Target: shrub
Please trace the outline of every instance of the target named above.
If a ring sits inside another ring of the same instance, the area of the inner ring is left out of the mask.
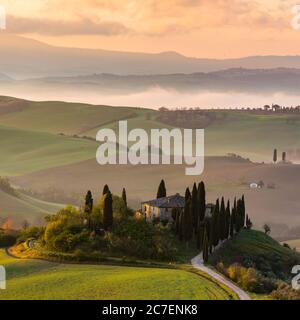
[[[236,282],[239,286],[248,291],[256,293],[268,293],[276,288],[276,284],[274,280],[263,277],[256,269],[252,267],[248,268],[244,267],[237,263],[232,264],[226,268],[223,262],[219,262],[216,267],[219,271],[224,274],[233,281]]]
[[[9,247],[14,245],[16,242],[16,236],[2,232],[0,232],[0,247],[3,248]]]
[[[273,299],[278,300],[300,300],[300,290],[294,290],[291,286],[284,282],[281,282],[278,286],[276,290],[272,291],[271,296]]]
[[[32,238],[37,239],[41,237],[44,233],[45,232],[45,228],[43,227],[31,227],[21,230],[17,238],[17,243],[25,242],[27,239]]]

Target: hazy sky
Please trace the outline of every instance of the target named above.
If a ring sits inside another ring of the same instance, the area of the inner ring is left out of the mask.
[[[175,51],[189,56],[225,58],[253,55],[266,55],[270,54],[289,55],[300,54],[300,30],[294,30],[291,26],[291,21],[293,17],[292,8],[298,2],[291,0],[259,0],[255,1],[235,0],[25,0],[0,0],[0,5],[5,6],[7,13],[7,32],[21,34],[56,45],[110,49],[114,50],[148,52]]]

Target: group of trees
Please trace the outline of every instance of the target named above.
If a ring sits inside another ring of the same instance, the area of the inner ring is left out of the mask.
[[[103,215],[102,222],[103,230],[107,231],[111,230],[113,225],[113,196],[107,184],[103,187],[102,196],[99,202],[103,204],[102,207]],[[94,202],[91,190],[89,190],[87,193],[85,198],[84,215],[87,222],[87,226],[90,231],[94,231],[100,223],[95,223],[93,216]],[[125,207],[125,211],[127,208],[127,197],[125,188],[123,188],[122,193],[122,198],[123,204]]]
[[[226,204],[223,196],[221,200],[217,199],[215,204],[207,206],[206,203],[206,196],[205,185],[202,180],[197,186],[195,182],[191,193],[189,188],[187,188],[185,194],[185,205],[183,211],[177,209],[173,209],[173,216],[175,220],[175,232],[180,240],[188,243],[192,240],[195,240],[198,249],[203,252],[203,256],[205,263],[208,259],[209,255],[218,244],[226,239],[231,238],[243,228],[251,229],[252,223],[250,219],[246,213],[244,196],[240,199],[234,201],[232,208],[229,199]],[[209,209],[207,213],[205,212]]]
[[[278,154],[277,149],[274,149],[273,154],[273,162],[276,163],[278,159]],[[286,156],[287,156],[286,152],[282,152],[282,162],[286,162]]]

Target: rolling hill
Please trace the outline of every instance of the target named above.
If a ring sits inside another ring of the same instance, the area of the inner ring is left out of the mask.
[[[38,88],[40,92],[48,93],[46,92],[67,93],[69,96],[74,90],[78,93],[85,93],[93,96],[98,94],[106,95],[131,94],[144,93],[151,90],[157,89],[184,94],[184,93],[195,94],[210,92],[215,93],[236,93],[268,95],[280,92],[292,95],[297,95],[300,82],[300,69],[292,68],[257,69],[234,68],[219,71],[209,72],[185,73],[130,75],[109,74],[107,73],[84,75],[65,77],[48,77],[13,81],[8,79],[5,87],[12,91],[14,87],[16,92],[20,89],[31,92]]]
[[[229,265],[233,263],[239,263],[247,267],[251,266],[257,269],[264,275],[273,278],[278,278],[284,280],[291,278],[291,271],[293,266],[300,263],[300,255],[294,251],[281,245],[281,244],[262,232],[254,230],[242,230],[236,237],[226,243],[214,252],[209,261],[214,265],[221,261],[226,265]]]
[[[0,170],[0,175],[5,176],[11,176],[40,170],[46,168],[55,167],[64,164],[69,164],[93,158],[95,155],[96,143],[93,141],[71,137],[56,135],[44,132],[36,132],[31,130],[17,129],[13,127],[8,127],[0,125],[0,137],[1,135],[0,146],[1,149],[0,158],[1,165]]]
[[[92,265],[69,265],[43,261],[14,259],[8,256],[2,249],[0,252],[0,264],[5,266],[7,273],[7,290],[0,290],[0,300],[6,299],[11,300],[43,300],[47,299],[54,300],[60,299],[103,300],[107,299],[110,300],[127,299],[131,300],[144,299],[164,300],[168,299],[215,300],[228,300],[231,298],[227,292],[214,283],[199,275],[180,270],[176,270],[152,268],[144,268]],[[35,289],[33,290],[28,290],[28,286]]]
[[[164,52],[155,54],[128,52],[123,52],[103,50],[55,47],[32,39],[4,33],[0,35],[0,70],[4,73],[11,77],[20,79],[36,77],[55,76],[75,76],[96,73],[135,74],[165,74],[176,73],[209,72],[232,68],[244,68],[257,69],[285,67],[286,68],[300,68],[300,56],[257,56],[234,59],[221,60],[213,59],[203,59],[187,57],[175,52]]]
[[[101,185],[108,183],[114,192],[119,193],[121,187],[125,186],[128,192],[129,202],[134,208],[138,208],[142,200],[151,199],[161,178],[166,178],[169,193],[183,192],[184,188],[199,179],[204,180],[209,188],[209,201],[215,201],[216,197],[224,196],[231,199],[235,196],[245,193],[249,213],[258,227],[267,222],[300,224],[298,213],[300,209],[297,192],[299,177],[299,165],[285,164],[271,165],[273,149],[278,148],[279,158],[281,152],[300,149],[299,115],[269,113],[265,114],[249,112],[213,110],[208,112],[216,115],[205,129],[205,171],[201,177],[189,177],[184,175],[184,166],[101,166],[96,163],[95,155],[99,143],[92,141],[100,128],[117,128],[118,119],[128,119],[129,129],[142,128],[148,131],[153,128],[173,127],[157,121],[158,111],[138,108],[101,106],[73,103],[55,102],[35,102],[1,96],[0,103],[0,164],[0,175],[9,176],[14,184],[43,195],[43,199],[58,201],[47,197],[52,189],[68,195],[76,194],[84,195],[89,188],[97,194]],[[249,183],[264,180],[265,185],[274,185],[276,189],[249,190]],[[224,157],[227,153],[236,153],[245,159]],[[252,163],[245,158],[260,163]]]
[[[12,195],[0,190],[0,223],[5,221],[7,218],[11,218],[13,228],[19,228],[22,224],[24,220],[28,221],[30,225],[38,224],[39,225],[45,221],[43,219],[46,214],[54,213],[64,206],[62,205],[39,200],[32,197],[24,194],[21,191],[17,192],[17,196]]]

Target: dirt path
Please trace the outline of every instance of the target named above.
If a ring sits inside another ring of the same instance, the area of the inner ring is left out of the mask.
[[[243,290],[221,275],[220,274],[205,266],[203,262],[202,254],[201,253],[195,257],[191,260],[193,267],[206,273],[212,277],[219,282],[225,285],[238,295],[239,299],[242,300],[251,300],[250,296]]]

